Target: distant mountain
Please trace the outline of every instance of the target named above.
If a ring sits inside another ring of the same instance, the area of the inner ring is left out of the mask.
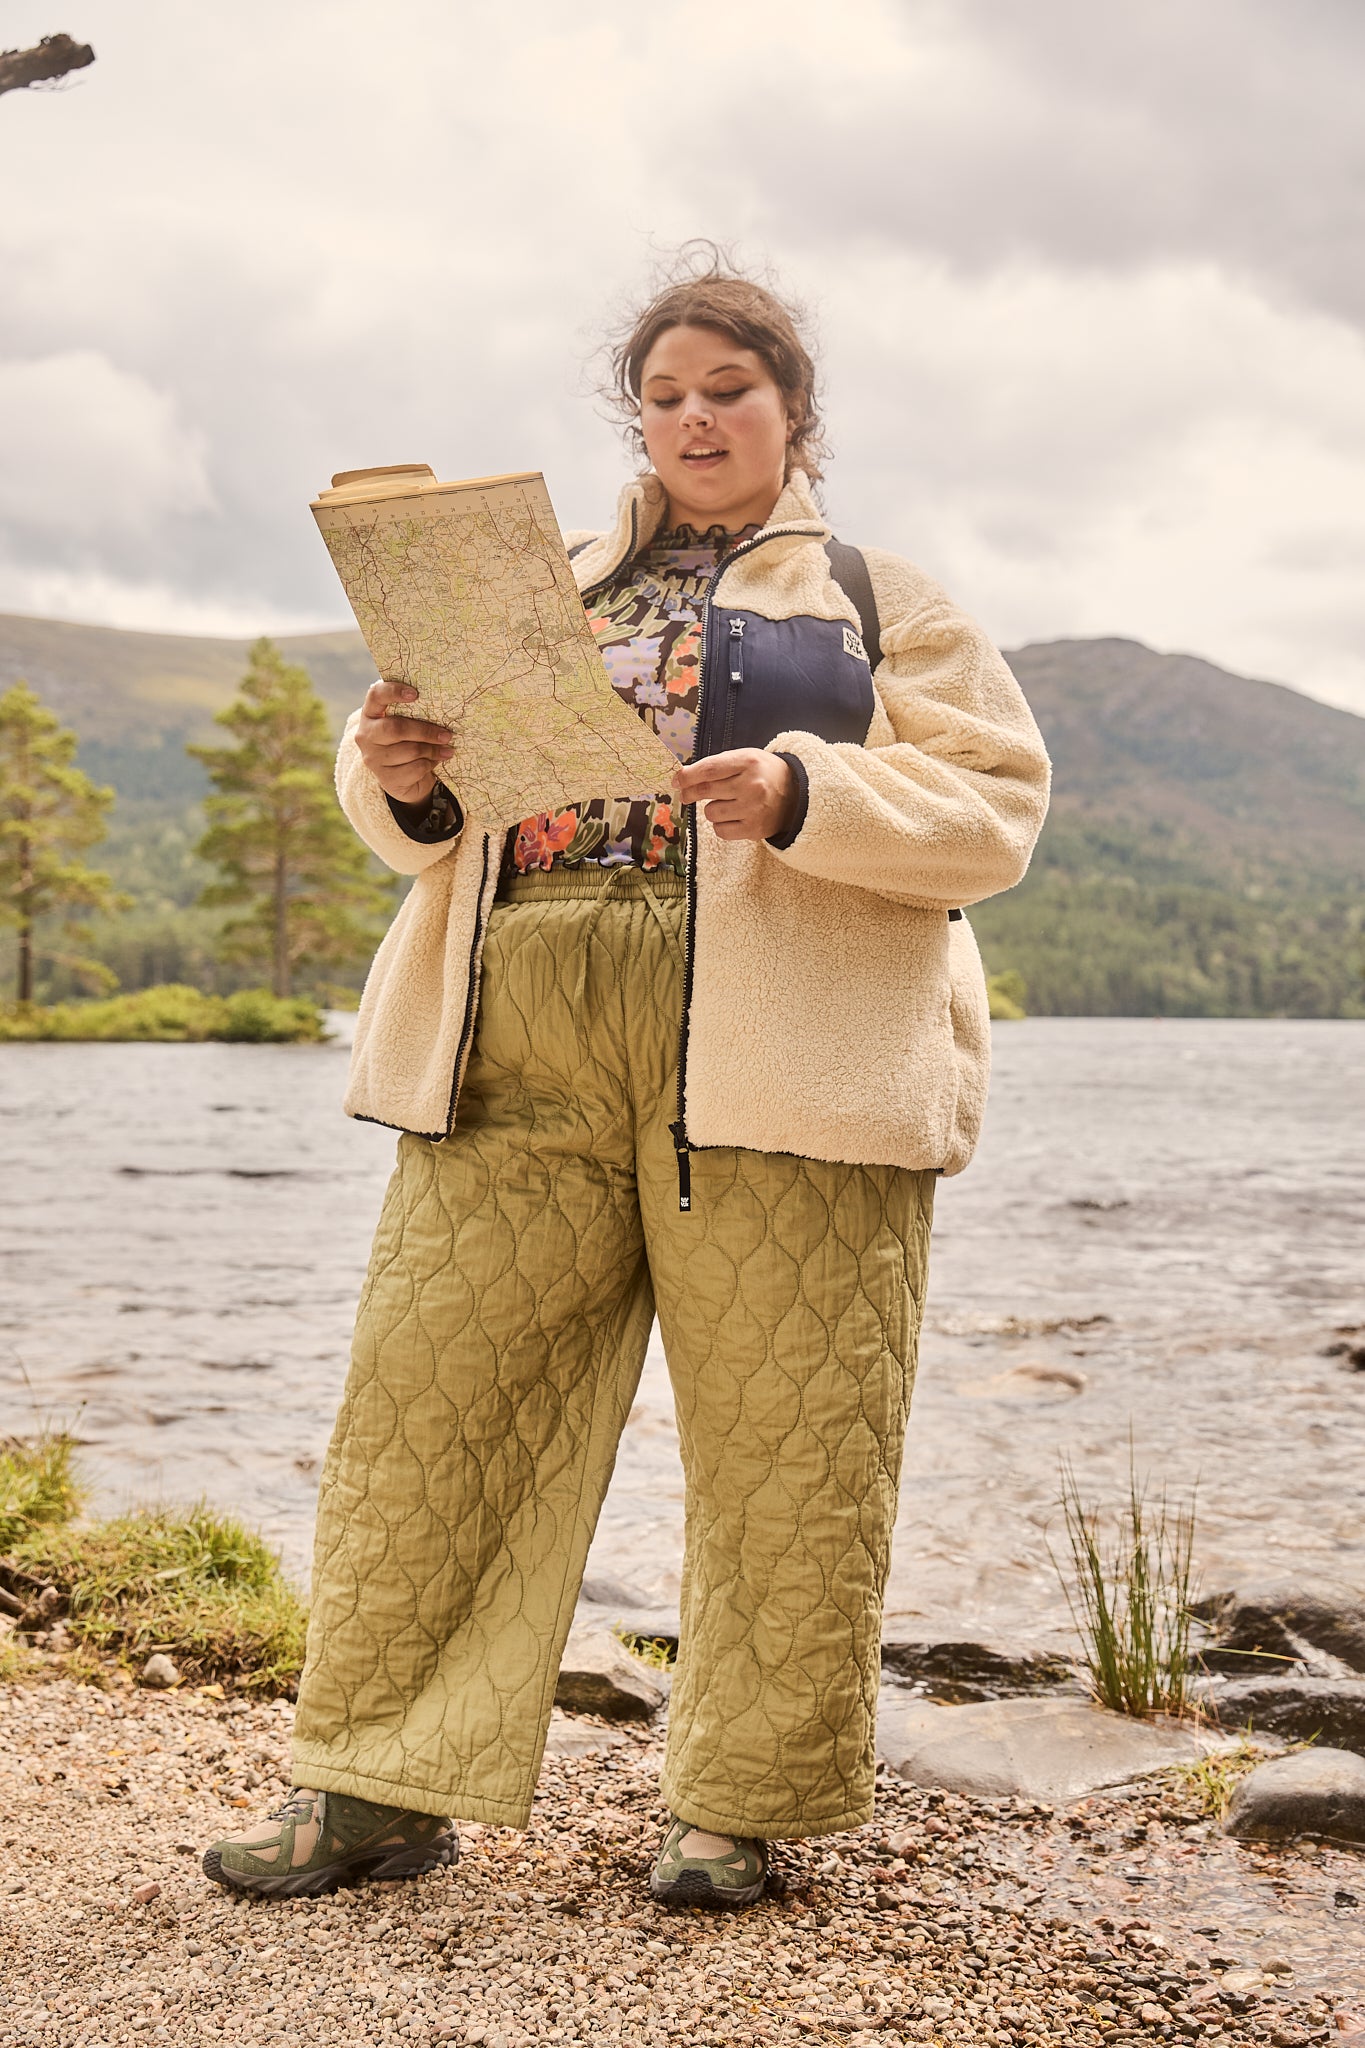
[[[1019,971],[1035,1013],[1088,1014],[1365,1016],[1365,720],[1275,684],[1241,678],[1194,657],[1158,654],[1134,641],[1111,639],[1034,644],[1008,655],[1044,733],[1054,760],[1054,804],[1030,873],[1020,888],[973,911],[973,921],[992,969]]]
[[[1101,829],[1124,824],[1152,846],[1196,861],[1206,873],[1236,883],[1315,877],[1359,887],[1365,880],[1365,719],[1318,702],[1282,685],[1242,678],[1189,655],[1161,655],[1130,639],[1064,640],[1027,646],[1007,656],[1045,734],[1054,763],[1054,821]]]
[[[1008,655],[1054,756],[1054,807],[1029,877],[1019,889],[972,912],[991,968],[1018,970],[1036,1013],[1365,1015],[1365,720],[1275,684],[1238,677],[1192,656],[1158,654],[1133,640],[1104,639],[1031,644]],[[120,793],[106,860],[142,905],[127,930],[161,931],[192,900],[203,878],[191,852],[204,780],[183,746],[205,736],[245,670],[246,641],[137,633],[0,614],[0,689],[22,675],[81,737],[81,764]],[[338,727],[372,680],[372,663],[356,632],[283,637],[285,657],[308,667]],[[140,964],[111,939],[113,964],[126,982],[167,969],[169,938]]]

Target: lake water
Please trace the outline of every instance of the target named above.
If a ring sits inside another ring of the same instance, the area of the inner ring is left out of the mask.
[[[1119,1500],[1130,1454],[1182,1500],[1197,1486],[1199,1554],[1207,1587],[1269,1577],[1365,1586],[1365,1372],[1350,1370],[1340,1347],[1365,1343],[1365,1025],[1353,1022],[1050,1020],[997,1028],[995,1085],[984,1143],[970,1172],[940,1188],[931,1292],[902,1495],[887,1634],[1055,1638],[1067,1625],[1047,1542],[1058,1540],[1057,1472],[1064,1455],[1095,1502]],[[203,1497],[262,1528],[298,1574],[306,1568],[317,1474],[345,1371],[351,1318],[394,1147],[393,1134],[340,1116],[345,1045],[319,1047],[34,1045],[0,1046],[0,1430],[27,1431],[38,1414],[74,1423],[99,1504]],[[589,1567],[663,1601],[676,1596],[683,1495],[666,1373],[655,1343]]]

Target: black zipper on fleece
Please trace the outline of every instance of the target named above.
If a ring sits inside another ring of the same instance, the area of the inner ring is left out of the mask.
[[[691,1210],[690,1153],[692,1146],[686,1132],[685,1113],[686,1064],[690,1006],[692,997],[696,902],[697,805],[684,805],[687,836],[683,1006],[677,1065],[677,1118],[669,1127],[674,1142],[678,1167],[680,1212]],[[700,751],[705,734],[708,651],[714,619],[712,597],[721,575],[735,562],[773,538],[797,536],[815,538],[800,527],[783,527],[764,532],[739,545],[718,562],[708,582],[703,601],[703,632],[699,659],[698,696],[692,754],[693,762],[706,756]],[[725,732],[727,741],[733,718],[734,703],[743,679],[742,644],[744,622],[732,620],[732,657]]]
[[[465,1012],[454,1065],[445,1136],[449,1135],[454,1126],[456,1107],[463,1069],[472,1035],[477,1003],[479,953],[485,920],[484,897],[488,882],[490,835],[485,833],[483,839],[483,856],[476,922],[471,945]]]

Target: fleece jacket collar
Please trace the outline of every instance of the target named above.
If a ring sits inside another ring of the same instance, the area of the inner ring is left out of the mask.
[[[658,533],[668,513],[668,494],[658,474],[652,471],[629,482],[620,493],[613,525],[574,557],[573,565],[579,590],[586,592],[608,581]],[[785,554],[784,542],[796,547],[814,539],[822,545],[830,536],[830,529],[816,506],[808,477],[802,470],[794,470],[779,496],[767,523],[745,546],[745,553],[760,543],[772,543],[779,554]]]

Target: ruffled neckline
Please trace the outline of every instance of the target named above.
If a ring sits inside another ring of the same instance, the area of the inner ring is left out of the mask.
[[[762,530],[760,522],[751,522],[735,532],[728,531],[722,524],[715,524],[702,531],[685,522],[676,527],[656,533],[649,542],[649,552],[706,548],[722,554]]]

